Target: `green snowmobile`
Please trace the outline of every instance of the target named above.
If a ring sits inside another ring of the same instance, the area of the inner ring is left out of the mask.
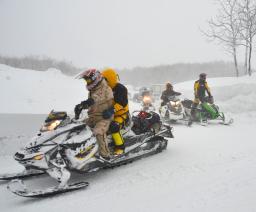
[[[216,104],[209,102],[207,97],[205,101],[205,102],[199,104],[195,112],[195,116],[192,120],[191,113],[191,112],[193,101],[188,99],[183,100],[182,103],[185,109],[185,112],[188,117],[190,117],[190,121],[188,123],[189,127],[193,122],[200,122],[202,126],[203,124],[204,126],[208,125],[208,121],[211,120],[221,120],[221,123],[225,125],[229,125],[233,123],[233,119],[231,118],[227,118],[224,114],[224,113],[219,111],[219,107]]]

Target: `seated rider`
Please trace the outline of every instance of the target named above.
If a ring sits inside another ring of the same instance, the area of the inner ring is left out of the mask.
[[[102,75],[106,80],[108,84],[112,89],[114,97],[114,119],[111,123],[109,129],[112,135],[113,141],[114,139],[115,148],[114,150],[115,154],[122,154],[124,151],[125,146],[124,145],[124,141],[122,136],[120,133],[120,131],[125,125],[129,120],[129,116],[128,97],[128,93],[127,89],[124,85],[119,82],[118,83],[119,79],[118,75],[115,70],[109,68],[102,71]]]
[[[194,86],[194,99],[191,110],[191,116],[192,120],[195,120],[195,116],[196,110],[197,107],[200,102],[203,103],[206,101],[206,91],[208,95],[208,99],[209,103],[213,103],[213,98],[211,94],[210,89],[206,80],[206,75],[205,73],[201,73],[199,76],[199,80],[195,81]]]
[[[166,90],[163,91],[161,97],[162,103],[161,101],[161,106],[162,106],[166,105],[169,101],[169,98],[173,96],[178,96],[182,94],[179,92],[174,91],[173,88],[172,84],[168,82],[167,84],[166,82]]]
[[[141,94],[142,98],[145,96],[151,96],[151,92],[148,88],[144,87],[141,89]]]
[[[107,137],[106,134],[109,128],[110,124],[113,119],[113,113],[109,113],[110,110],[113,110],[113,93],[111,89],[108,85],[106,81],[98,70],[94,69],[90,69],[81,73],[78,77],[84,79],[87,84],[87,88],[89,92],[88,99],[75,106],[75,118],[78,119],[80,114],[83,109],[88,109],[88,117],[85,121],[91,129],[97,140],[99,147],[99,155],[108,161],[111,157],[110,151],[108,147]]]

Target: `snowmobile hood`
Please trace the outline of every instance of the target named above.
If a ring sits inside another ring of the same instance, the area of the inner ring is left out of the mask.
[[[43,132],[40,132],[29,141],[25,147],[25,148],[29,148],[40,145],[48,141],[51,141],[55,139],[55,141],[62,138],[60,136],[65,134],[72,130],[80,128],[84,128],[86,127],[84,123],[72,123],[60,128],[59,128],[55,130]]]

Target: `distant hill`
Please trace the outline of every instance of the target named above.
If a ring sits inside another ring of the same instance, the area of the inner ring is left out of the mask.
[[[0,54],[0,64],[2,64],[21,69],[27,69],[39,71],[46,71],[51,68],[55,68],[56,69],[61,70],[61,72],[67,75],[73,75],[78,73],[82,70],[81,69],[74,66],[71,62],[63,61],[58,61],[54,59],[47,57],[33,56],[19,57],[15,57],[1,56]]]
[[[197,79],[199,74],[203,72],[206,73],[210,77],[230,77],[235,76],[235,73],[233,63],[228,62],[216,61],[218,62],[201,63],[197,63],[185,64],[183,63],[171,65],[166,65],[151,67],[143,68],[145,67],[139,67],[128,70],[120,70],[119,74],[122,82],[133,85],[138,86],[143,85],[158,84],[162,84],[168,81],[172,83],[176,83],[191,80]],[[239,68],[242,70],[242,67]]]
[[[200,63],[181,63],[170,65],[162,65],[151,67],[136,67],[132,69],[127,69],[117,70],[123,83],[132,85],[137,86],[155,84],[162,84],[168,81],[172,83],[176,83],[191,80],[197,79],[199,74],[203,72],[207,73],[209,77],[230,77],[235,76],[234,66],[232,62],[214,61],[216,62]],[[66,75],[74,75],[85,69],[74,66],[71,62],[63,61],[58,61],[54,59],[46,57],[30,56],[18,58],[16,57],[12,57],[0,56],[0,64],[4,64],[13,67],[21,69],[27,69],[39,71],[46,71],[51,68],[54,68],[59,70]],[[243,69],[244,68],[240,67],[240,72],[243,73]]]

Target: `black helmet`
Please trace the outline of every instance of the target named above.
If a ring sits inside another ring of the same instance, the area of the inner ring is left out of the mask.
[[[202,73],[199,75],[199,79],[202,80],[206,80],[206,75],[207,77],[206,73]]]
[[[167,81],[166,86],[167,91],[169,89],[173,89],[173,85],[169,82],[168,83]]]

